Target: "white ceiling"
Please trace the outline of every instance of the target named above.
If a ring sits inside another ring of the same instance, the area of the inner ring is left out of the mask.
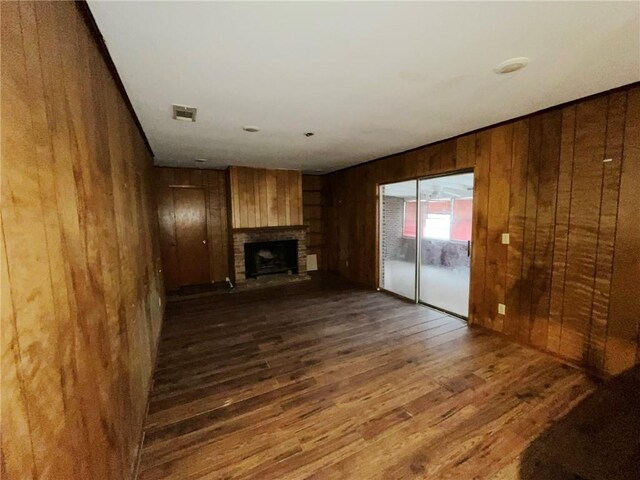
[[[156,156],[157,165],[220,167],[238,165],[329,171],[426,144],[575,99],[640,80],[640,2],[448,2],[403,3],[241,2],[103,2],[90,0],[90,7]],[[522,71],[500,76],[491,70],[504,59],[519,56],[530,57],[531,63]],[[182,122],[171,119],[172,103],[198,107],[197,123]],[[244,133],[242,125],[258,125],[260,133]],[[197,157],[209,160],[203,166],[194,162]],[[313,137],[302,136],[309,131],[316,133]]]

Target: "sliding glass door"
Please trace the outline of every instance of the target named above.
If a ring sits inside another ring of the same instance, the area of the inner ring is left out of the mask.
[[[380,186],[380,288],[462,317],[468,317],[468,308],[470,277],[470,262],[473,201],[473,173],[461,173],[388,184]]]
[[[426,304],[464,317],[468,316],[470,273],[470,259],[473,203],[473,173],[465,173],[419,180],[419,194],[421,203],[419,229],[420,239],[419,252],[420,264],[419,287],[419,301]]]
[[[380,188],[380,288],[410,299],[415,299],[416,283],[416,251],[415,247],[417,182],[414,180],[383,185]]]

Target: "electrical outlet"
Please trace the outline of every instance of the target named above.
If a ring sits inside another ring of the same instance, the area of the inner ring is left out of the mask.
[[[503,315],[507,314],[506,313],[506,308],[505,304],[498,303],[498,314]]]
[[[501,239],[501,243],[505,245],[508,245],[510,242],[509,233],[502,233]]]

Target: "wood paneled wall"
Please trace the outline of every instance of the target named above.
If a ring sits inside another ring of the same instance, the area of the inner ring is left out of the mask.
[[[640,89],[638,84],[457,138],[331,174],[325,180],[327,204],[327,251],[329,268],[354,281],[373,287],[377,286],[377,184],[473,167],[475,172],[475,192],[470,321],[601,372],[616,373],[640,361],[639,337],[640,327],[640,220]],[[507,246],[499,241],[502,232],[510,232],[511,243]],[[497,315],[497,303],[506,303],[506,316]]]
[[[318,270],[326,270],[325,253],[325,230],[326,232],[324,201],[324,176],[312,175],[303,175],[302,178],[303,215],[304,223],[307,227],[307,254],[316,254],[318,262]]]
[[[273,170],[238,167],[229,167],[228,171],[181,168],[155,168],[155,188],[160,229],[160,244],[162,253],[165,282],[169,290],[185,285],[210,281],[224,281],[230,274],[230,221],[234,228],[251,228],[302,225],[303,212],[302,195],[302,176],[299,171]],[[200,240],[190,246],[181,245],[180,233],[181,229],[178,212],[178,196],[182,198],[184,189],[202,189],[204,193],[204,204],[206,212],[206,235],[208,248],[201,255],[197,253],[203,246],[198,244]],[[209,266],[204,276],[195,274],[199,281],[185,281],[184,263],[186,259],[181,259],[181,252],[195,253]]]
[[[1,239],[2,331],[2,479],[131,479],[141,433],[164,304],[155,210],[151,188],[152,158],[78,7],[69,2],[1,2],[2,41],[1,70],[2,172]]]
[[[224,281],[229,275],[229,247],[226,172],[221,170],[205,170],[181,168],[163,168],[155,167],[155,189],[157,201],[160,230],[160,242],[162,254],[165,283],[169,290],[183,285],[179,266],[180,258],[177,234],[175,207],[175,194],[186,188],[193,187],[203,189],[204,193],[206,216],[206,231],[208,250],[208,281]]]
[[[302,225],[303,221],[302,190],[302,176],[300,171],[286,170],[272,170],[242,167],[228,167],[231,202],[231,216],[233,228],[247,228],[281,226]]]

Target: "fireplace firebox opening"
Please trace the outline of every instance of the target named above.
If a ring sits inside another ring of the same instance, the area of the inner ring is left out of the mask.
[[[267,275],[285,273],[294,274],[298,273],[298,240],[280,240],[278,241],[272,241],[248,243],[244,243],[245,259],[245,274],[246,278],[256,278],[260,276]]]

